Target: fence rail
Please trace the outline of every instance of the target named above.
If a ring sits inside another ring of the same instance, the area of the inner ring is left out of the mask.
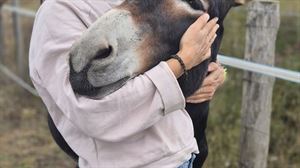
[[[3,73],[16,83],[23,88],[32,94],[36,96],[38,96],[38,95],[37,91],[22,79],[15,74],[3,65],[0,62],[0,71]]]
[[[221,63],[228,66],[239,69],[243,70],[262,74],[285,80],[291,82],[300,83],[300,72],[290,70],[261,64],[248,61],[228,56],[220,55],[218,57]],[[14,81],[22,87],[27,90],[34,95],[37,95],[36,91],[32,87],[19,77],[12,72],[7,68],[4,65],[0,64],[0,69],[3,73]],[[3,5],[1,13],[3,11],[8,12],[12,12],[20,15],[29,17],[34,18],[36,14],[36,12],[34,11],[22,8],[18,8],[13,6],[7,5]]]
[[[7,12],[11,12],[18,13],[20,15],[29,17],[34,18],[36,13],[35,11],[30,10],[22,8],[20,8],[8,5],[3,5],[2,10]]]
[[[227,56],[220,55],[219,54],[218,59],[222,64],[239,69],[248,71],[258,73],[269,76],[274,77],[288,81],[293,82],[300,83],[300,72],[293,71],[281,68],[275,67],[257,63],[252,62],[240,59]]]

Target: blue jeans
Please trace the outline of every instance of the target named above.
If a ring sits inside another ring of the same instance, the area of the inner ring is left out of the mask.
[[[191,159],[183,163],[183,164],[178,167],[179,168],[193,168],[193,162],[196,157],[196,156],[193,152],[191,158]]]

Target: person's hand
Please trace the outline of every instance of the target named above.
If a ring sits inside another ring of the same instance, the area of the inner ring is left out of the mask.
[[[180,43],[180,51],[176,54],[181,57],[181,58],[185,64],[187,69],[188,70],[199,64],[211,56],[211,49],[210,49],[213,42],[217,36],[216,33],[219,27],[217,23],[218,19],[216,18],[213,19],[208,22],[209,18],[209,14],[204,14],[198,18],[187,30],[182,37]]]
[[[209,66],[208,71],[211,72],[204,80],[204,81],[201,87],[191,96],[186,99],[186,102],[189,103],[201,103],[212,99],[215,92],[218,88],[218,87],[224,83],[225,77],[225,71],[223,67],[218,63],[211,62]]]

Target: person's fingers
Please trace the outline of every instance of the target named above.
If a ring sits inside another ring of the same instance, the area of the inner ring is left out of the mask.
[[[214,79],[216,79],[220,77],[221,74],[222,76],[224,69],[223,70],[222,66],[218,66],[218,68],[214,71],[211,73]]]
[[[206,95],[208,96],[204,97],[200,97],[193,99],[189,99],[185,101],[187,102],[200,102],[205,101],[212,100],[213,96]]]
[[[219,66],[215,67],[216,64],[215,63],[211,65],[212,67],[210,68],[215,68],[217,69],[213,69],[209,75],[205,78],[203,82],[202,87],[210,85],[215,86],[215,85],[218,86],[220,82],[221,79],[219,78],[223,76],[222,75],[224,76],[224,72],[223,68]]]
[[[222,71],[220,77],[219,76],[218,81],[219,85],[222,85],[224,83],[225,79],[225,73],[226,73],[224,68],[222,66]]]
[[[188,103],[197,104],[198,103],[202,103],[210,100],[212,99],[208,99],[204,98],[204,99],[193,100],[185,101]]]
[[[203,60],[205,60],[211,57],[211,47],[210,49],[209,44],[207,48],[206,46],[207,49],[204,49],[207,51],[203,58]]]
[[[214,82],[213,78],[207,76],[204,80],[202,86],[202,87],[209,86],[214,84]]]
[[[218,77],[217,75],[215,79],[218,81],[222,81],[225,77],[225,70],[223,66],[218,65],[218,69],[215,71],[218,71]]]
[[[216,33],[219,27],[218,23],[217,25],[215,25],[209,33],[207,37],[208,38],[210,43],[212,44],[216,38],[217,36],[217,34]]]
[[[208,83],[213,84],[215,84],[217,80],[221,74],[222,73],[220,69],[219,68],[217,69],[214,71],[213,71],[206,77],[208,81]]]
[[[207,13],[206,13],[202,15],[191,25],[196,26],[194,27],[201,30],[203,27],[204,29],[204,27],[208,21],[210,17]]]
[[[204,28],[203,26],[203,31],[206,32],[207,36],[208,35],[211,33],[215,34],[217,30],[213,29],[217,24],[218,18],[215,18],[211,19],[211,20],[206,23],[208,24],[205,24]]]
[[[212,96],[215,92],[217,87],[215,86],[205,86],[207,87],[202,87],[195,92],[194,94],[187,98],[188,99],[198,99]]]
[[[193,95],[202,94],[210,93],[215,91],[216,87],[212,85],[205,85],[207,86],[203,86],[194,93]]]
[[[188,103],[197,104],[198,103],[202,103],[210,100],[208,99],[201,99],[197,100],[193,100],[185,101]]]
[[[199,91],[199,93],[206,94],[215,92],[216,88],[217,87],[209,85],[204,87],[203,87],[201,91]]]
[[[213,93],[205,94],[203,94],[192,96],[186,99],[186,102],[192,102],[199,101],[197,102],[205,100],[206,101],[207,100],[211,100],[214,94],[214,91]]]
[[[217,63],[213,62],[211,62],[208,67],[208,72],[211,72],[217,70],[219,67]]]
[[[217,34],[215,34],[213,38],[212,37],[209,42],[210,48],[212,44],[213,44],[217,37]]]
[[[216,74],[215,75],[214,80],[217,81],[223,76],[223,69],[222,68],[218,68],[218,70],[216,70]]]

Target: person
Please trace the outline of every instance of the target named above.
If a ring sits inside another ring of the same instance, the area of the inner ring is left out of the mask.
[[[67,143],[79,157],[78,162],[79,167],[120,168],[140,167],[151,168],[155,167],[166,168],[184,168],[191,167],[194,155],[198,150],[196,141],[194,137],[192,121],[185,109],[186,101],[194,103],[205,101],[211,99],[214,92],[224,81],[224,70],[218,63],[211,63],[209,67],[210,74],[204,81],[203,86],[190,97],[185,99],[177,81],[179,77],[183,74],[183,70],[179,62],[175,58],[160,62],[157,66],[127,82],[123,87],[100,100],[96,100],[77,95],[72,91],[68,76],[69,71],[68,54],[73,43],[95,20],[108,10],[122,2],[122,0],[78,0],[74,1],[66,0],[46,0],[37,12],[32,34],[29,58],[30,76],[34,85],[46,106],[55,125]],[[191,25],[181,39],[179,55],[189,70],[209,57],[211,45],[217,29],[216,18],[209,21],[209,17],[206,13],[198,19],[195,23]]]

